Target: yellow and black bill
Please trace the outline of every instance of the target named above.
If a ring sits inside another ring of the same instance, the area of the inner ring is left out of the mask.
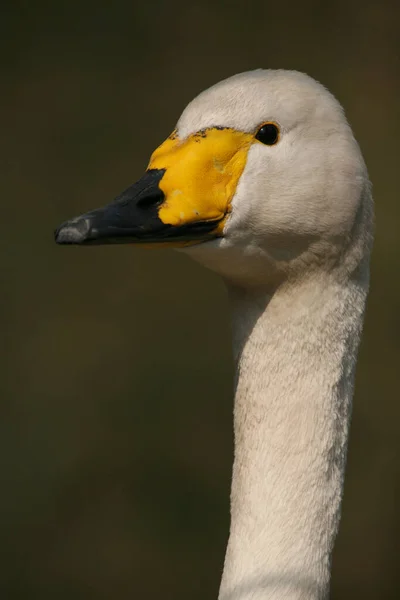
[[[218,223],[213,220],[195,221],[173,225],[163,222],[159,215],[159,209],[165,200],[165,194],[158,185],[166,170],[150,169],[144,174],[142,178],[123,192],[110,204],[104,207],[96,209],[64,223],[55,231],[55,239],[58,244],[92,244],[153,243],[174,241],[185,242],[202,240],[216,229]]]
[[[163,243],[182,245],[204,241],[222,235],[224,226],[231,209],[231,202],[246,161],[248,149],[254,137],[249,134],[228,128],[215,127],[200,131],[180,141],[174,132],[153,154],[147,170],[141,179],[122,193],[109,205],[89,212],[62,224],[55,232],[56,242],[60,244]]]

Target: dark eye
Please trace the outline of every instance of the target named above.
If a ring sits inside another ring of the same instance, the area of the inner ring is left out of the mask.
[[[279,138],[279,130],[276,124],[272,123],[267,123],[262,126],[258,131],[255,137],[262,143],[266,145],[272,145],[276,144]]]

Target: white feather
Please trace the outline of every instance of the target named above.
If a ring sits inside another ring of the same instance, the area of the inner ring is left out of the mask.
[[[221,239],[184,249],[194,258],[223,275],[231,295],[237,379],[234,416],[235,424],[235,458],[233,471],[231,529],[219,600],[322,600],[328,597],[331,555],[339,521],[355,366],[369,281],[369,258],[372,236],[373,207],[367,171],[359,149],[339,103],[323,86],[304,74],[291,71],[259,70],[229,78],[199,95],[184,111],[177,125],[180,138],[206,127],[225,126],[253,132],[264,121],[274,121],[281,127],[281,138],[275,146],[253,145],[232,202],[232,212]]]

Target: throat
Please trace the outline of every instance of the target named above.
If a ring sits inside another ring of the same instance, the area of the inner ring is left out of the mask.
[[[231,498],[231,528],[220,592],[220,600],[319,600],[328,598],[331,556],[339,521],[355,366],[366,293],[364,287],[358,283],[342,285],[329,281],[314,281],[293,288],[279,289],[272,295],[231,289],[234,344],[237,372],[234,416],[235,448]]]

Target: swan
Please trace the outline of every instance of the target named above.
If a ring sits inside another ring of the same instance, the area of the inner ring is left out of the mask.
[[[373,203],[366,165],[340,104],[325,87],[304,73],[282,70],[257,70],[233,76],[200,93],[184,110],[172,134],[154,151],[145,175],[110,204],[63,223],[54,234],[60,244],[146,243],[173,246],[223,276],[228,289],[233,328],[233,344],[236,369],[234,416],[235,447],[231,494],[231,524],[219,596],[219,600],[320,600],[328,598],[332,551],[339,524],[355,369],[369,282],[369,260],[373,234]]]

